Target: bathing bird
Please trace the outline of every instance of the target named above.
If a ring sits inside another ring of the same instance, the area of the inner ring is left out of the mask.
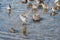
[[[11,5],[9,3],[7,6],[7,11],[9,16],[10,16],[11,10]]]
[[[9,4],[8,3],[7,10],[10,10],[11,9],[11,5]]]
[[[23,23],[24,24],[30,23],[27,21],[29,20],[28,16],[30,11],[28,9],[24,14],[20,15],[20,18]]]
[[[20,15],[20,19],[24,22],[24,25],[27,21],[27,19],[26,21],[27,17],[23,15]]]

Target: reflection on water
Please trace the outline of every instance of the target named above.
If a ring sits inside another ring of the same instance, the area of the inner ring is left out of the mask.
[[[6,11],[9,11],[7,12],[10,17],[11,10],[12,9]]]
[[[21,33],[25,36],[27,36],[27,29],[26,25],[23,25],[21,31]]]
[[[26,7],[27,4],[22,4],[21,0],[16,0],[18,1],[14,0],[0,0],[1,5],[0,6],[0,31],[9,33],[8,29],[9,31],[9,28],[13,27],[11,28],[15,28],[13,29],[18,30],[18,32],[17,32],[19,35],[14,35],[18,38],[20,38],[20,34],[21,35],[23,35],[18,33],[21,31],[22,28],[22,32],[24,35],[22,36],[26,35],[27,32],[27,37],[30,38],[26,40],[34,40],[32,39],[37,40],[56,40],[60,39],[59,36],[60,38],[60,31],[59,33],[60,27],[60,17],[59,19],[60,15],[60,11],[57,12],[58,14],[54,16],[50,16],[51,11],[49,8],[49,12],[46,13],[48,14],[43,14],[41,10],[42,9],[38,9],[38,11],[36,13],[40,14],[41,18],[44,18],[39,22],[33,22],[31,18],[31,21],[29,25],[26,25],[22,27],[22,22],[19,17],[19,15],[23,14],[23,11],[24,13],[27,9],[27,5]],[[12,4],[11,5],[11,13],[8,9],[8,13],[6,8],[8,3]],[[54,0],[51,1],[51,0],[50,1],[48,5],[50,8],[52,7],[53,3]],[[31,11],[29,16],[31,16],[29,18],[34,14],[36,14]],[[2,38],[2,36],[0,36],[0,38],[8,40],[8,38]],[[24,38],[20,39],[23,40],[24,40]],[[47,1],[43,1],[46,2],[47,4]],[[46,12],[46,11],[47,10],[43,11]],[[6,34],[5,36],[7,37]],[[28,10],[30,10],[29,8]],[[34,2],[33,1],[33,3],[34,3]],[[0,35],[1,35],[1,34],[0,33]]]

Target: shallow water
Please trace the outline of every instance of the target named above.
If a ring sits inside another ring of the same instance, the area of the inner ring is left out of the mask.
[[[60,11],[57,12],[58,14],[54,16],[50,16],[50,11],[52,10],[48,9],[50,10],[46,13],[48,14],[43,14],[40,9],[37,13],[39,13],[42,19],[40,22],[36,23],[35,24],[32,20],[28,20],[30,21],[29,25],[22,25],[22,22],[19,17],[20,14],[24,14],[22,13],[25,12],[27,9],[26,4],[23,4],[22,5],[21,0],[0,0],[1,5],[0,6],[0,32],[1,30],[0,35],[0,39],[3,40],[60,40],[60,17],[59,19],[60,15]],[[29,34],[28,35],[28,39],[24,39],[24,35],[23,35],[19,33],[15,34],[16,33],[11,34],[13,33],[9,33],[9,28],[13,27],[15,29],[19,31],[21,30],[22,26],[27,27],[27,31]],[[10,17],[9,14],[8,16],[7,9],[6,8],[8,3],[10,3],[12,8],[11,11]],[[48,4],[48,5],[50,9],[53,5],[53,1],[55,0],[50,1],[52,0],[50,0]],[[31,12],[30,11],[30,15],[29,16],[33,16],[31,15],[36,14]],[[43,1],[47,4],[48,0]],[[28,17],[30,18],[32,17]],[[29,8],[29,10],[30,10],[30,9]]]

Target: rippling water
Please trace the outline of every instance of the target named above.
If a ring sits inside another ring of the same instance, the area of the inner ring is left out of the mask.
[[[43,14],[40,9],[37,13],[39,13],[41,17],[43,20],[39,21],[41,22],[35,23],[31,20],[30,19],[31,23],[30,21],[29,25],[24,25],[26,28],[27,26],[27,32],[29,33],[28,36],[29,39],[20,38],[20,37],[21,36],[18,36],[22,34],[18,33],[19,35],[14,35],[18,38],[16,39],[12,38],[8,38],[7,35],[5,39],[5,37],[1,37],[2,36],[3,36],[5,35],[0,33],[0,37],[1,40],[17,40],[17,39],[24,40],[60,40],[60,17],[59,19],[60,15],[60,11],[56,12],[59,13],[55,16],[50,16],[50,14],[51,10],[49,9],[50,10],[46,13],[48,14]],[[24,14],[22,13],[25,12],[27,9],[26,5],[28,4],[23,4],[22,5],[21,0],[0,0],[1,5],[0,6],[0,30],[1,32],[5,32],[9,33],[9,28],[13,27],[15,29],[19,31],[20,31],[23,25],[22,24],[22,23],[19,17],[20,14]],[[12,8],[11,11],[10,17],[9,14],[8,16],[7,9],[6,8],[8,3],[10,3]],[[43,1],[50,7],[48,8],[51,8],[53,5],[54,0],[50,1],[52,0],[50,0],[48,4],[47,4],[48,0]],[[31,12],[30,11],[30,16],[33,16],[31,15],[36,14]],[[29,10],[30,10],[30,9],[29,8]],[[30,18],[30,17],[29,16],[29,18]],[[13,36],[13,35],[12,34],[12,36]]]

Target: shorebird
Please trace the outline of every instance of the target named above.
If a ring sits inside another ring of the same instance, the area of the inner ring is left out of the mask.
[[[56,5],[57,10],[60,10],[60,1],[56,1],[58,2],[55,2],[55,7]]]
[[[33,9],[37,9],[38,7],[38,5],[37,4],[33,4],[32,7]]]
[[[28,2],[29,3],[35,0],[27,0]]]
[[[32,5],[34,4],[30,3],[27,5],[27,8],[32,8]]]
[[[24,24],[30,23],[27,21],[29,20],[28,16],[30,11],[28,9],[24,14],[20,15],[20,18],[23,23]]]
[[[11,6],[12,5],[8,4],[7,9],[8,14],[10,17],[11,10]]]
[[[24,24],[28,21],[27,20],[26,21],[27,17],[23,15],[20,15],[20,18]]]
[[[8,3],[7,10],[10,10],[11,9],[11,5],[9,4]]]
[[[43,0],[36,0],[36,3],[39,4],[44,3]]]
[[[54,6],[51,8],[53,12],[57,11],[57,6]]]
[[[14,28],[10,28],[9,30],[11,33],[15,33],[15,29]]]
[[[27,0],[22,0],[22,3],[27,3]]]
[[[32,12],[36,12],[38,8],[38,5],[37,4],[33,4],[32,7]]]
[[[45,13],[47,13],[48,9],[48,8],[47,4],[43,3],[41,3],[42,8],[43,8],[42,12]]]
[[[58,2],[60,0],[55,0],[54,3]]]
[[[57,5],[57,10],[60,10],[60,7],[58,6]]]
[[[48,9],[48,8],[47,4],[43,3],[41,3],[41,4],[43,8],[44,9]]]
[[[32,17],[34,21],[39,21],[40,19],[40,15],[38,14],[34,14]]]
[[[55,3],[55,5],[60,7],[60,1],[59,1]]]
[[[55,12],[53,12],[49,14],[51,15],[49,16],[54,16],[58,13]]]

